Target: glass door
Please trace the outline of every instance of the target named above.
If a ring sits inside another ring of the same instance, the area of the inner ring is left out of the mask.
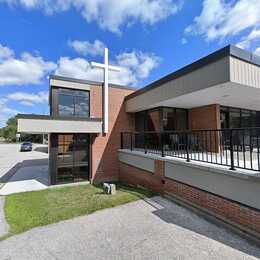
[[[89,134],[58,134],[58,147],[57,170],[57,183],[67,183],[83,181],[89,179]]]

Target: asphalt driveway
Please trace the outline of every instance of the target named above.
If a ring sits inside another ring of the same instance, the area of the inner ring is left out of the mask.
[[[29,152],[20,152],[20,144],[0,144],[0,183],[5,184],[0,190],[0,195],[7,195],[18,192],[37,190],[43,189],[47,187],[49,183],[48,172],[48,161],[47,146],[43,145],[35,144],[33,146],[33,151]]]
[[[150,259],[197,259],[201,260],[206,259],[258,259],[260,256],[260,249],[254,245],[235,234],[221,227],[211,223],[188,210],[160,197],[155,197],[144,201],[142,200],[117,207],[100,211],[93,214],[35,229],[0,242],[0,255],[2,260],[7,259],[17,259],[21,260],[38,259],[91,259]]]

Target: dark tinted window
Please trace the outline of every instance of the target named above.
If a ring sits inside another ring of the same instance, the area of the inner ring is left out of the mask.
[[[58,92],[58,114],[64,116],[72,116],[85,117],[89,117],[89,91],[70,90],[64,89],[59,89]]]
[[[59,103],[58,107],[59,111],[59,115],[68,116],[73,116],[74,114],[74,100],[72,95],[59,94]]]
[[[229,107],[221,107],[221,127],[224,128],[239,128],[256,127],[260,127],[260,111],[256,111],[244,109]]]
[[[187,111],[184,109],[176,109],[176,121],[175,130],[183,130],[187,129],[187,119],[188,121],[187,115]]]
[[[241,123],[240,110],[236,109],[230,109],[229,116],[229,120],[230,128],[237,128],[241,127]]]
[[[143,132],[145,129],[145,112],[138,112],[136,113],[135,114],[135,130],[138,132]]]
[[[89,115],[89,102],[88,97],[77,96],[74,98],[75,102],[75,115],[80,116],[84,116]]]
[[[154,110],[148,111],[147,116],[147,131],[160,131],[160,113],[159,108],[158,110]]]
[[[89,148],[89,135],[85,134],[58,134],[58,157],[57,164],[58,168],[57,175],[57,179],[58,183],[73,182],[88,179]]]
[[[162,130],[166,131],[183,130],[188,129],[188,112],[186,109],[176,108],[164,107],[160,107],[162,108],[153,109],[136,113],[135,116],[135,130],[139,132],[146,131],[155,131],[157,132]]]
[[[167,131],[168,129],[169,131],[175,129],[175,109],[173,108],[163,108],[163,129]]]

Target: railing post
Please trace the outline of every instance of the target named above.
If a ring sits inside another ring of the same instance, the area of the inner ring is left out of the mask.
[[[186,152],[187,160],[185,161],[190,162],[189,149],[189,139],[188,132],[186,132]]]
[[[124,149],[123,138],[123,132],[120,133],[121,137],[120,135],[121,141],[120,143],[121,149]]]
[[[234,163],[234,157],[233,142],[233,131],[234,130],[230,129],[230,155],[231,165],[230,170],[235,170]]]
[[[146,135],[144,132],[144,153],[147,154],[147,144]]]
[[[162,132],[160,132],[160,138],[161,152],[161,156],[164,157],[165,157],[164,148],[164,133]]]
[[[132,152],[133,148],[133,134],[131,131],[130,136],[130,149]]]

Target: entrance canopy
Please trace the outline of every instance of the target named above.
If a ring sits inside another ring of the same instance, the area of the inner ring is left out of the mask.
[[[17,123],[18,125],[16,130],[20,133],[42,134],[53,133],[102,133],[102,120],[97,118],[74,118],[76,117],[70,118],[55,117],[44,115],[33,115],[19,114]]]
[[[190,108],[213,104],[218,104],[228,106],[238,107],[255,110],[260,110],[260,57],[247,52],[233,46],[228,46],[165,77],[130,95],[126,99],[126,112],[135,112],[161,106],[165,106],[185,108]]]

